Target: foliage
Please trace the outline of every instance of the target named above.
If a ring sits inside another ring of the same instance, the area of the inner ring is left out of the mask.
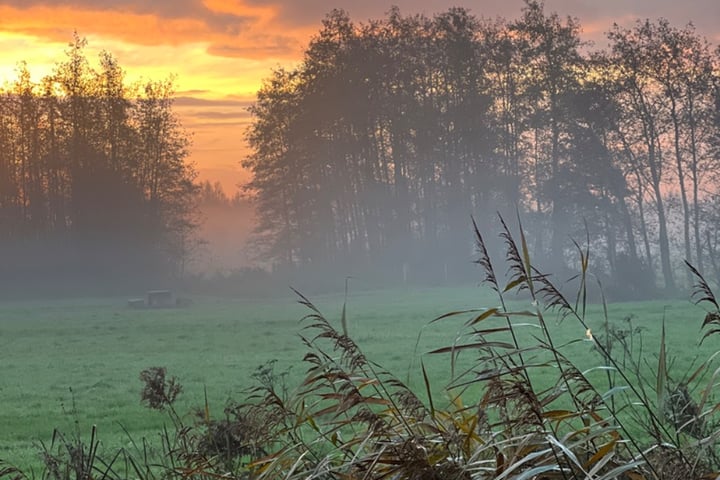
[[[252,151],[242,164],[254,174],[246,186],[258,209],[257,243],[260,256],[280,270],[298,266],[305,272],[353,273],[372,263],[386,278],[423,277],[426,272],[446,271],[448,277],[466,279],[456,255],[469,247],[463,234],[467,212],[478,212],[478,224],[488,229],[495,209],[509,215],[517,207],[526,219],[528,245],[543,268],[560,273],[573,266],[574,251],[570,238],[584,232],[584,217],[596,252],[596,268],[615,284],[609,291],[619,297],[645,298],[658,288],[675,291],[681,255],[697,264],[700,271],[710,263],[718,264],[712,221],[716,209],[708,199],[717,192],[717,55],[690,25],[678,28],[664,20],[639,22],[631,28],[612,27],[608,33],[609,51],[595,51],[581,42],[579,20],[545,11],[542,1],[528,0],[517,20],[476,18],[463,8],[451,8],[432,17],[402,14],[395,7],[383,18],[358,25],[343,10],[329,13],[296,69],[273,71],[258,93],[246,137]],[[628,265],[644,273],[631,277],[625,276]],[[678,196],[678,209],[668,205],[670,195]],[[496,253],[502,247],[491,238],[490,251]]]
[[[0,247],[4,251],[6,279],[2,288],[51,290],[61,277],[64,284],[90,288],[105,284],[115,288],[143,277],[152,278],[180,272],[191,250],[191,240],[195,225],[195,169],[187,161],[191,139],[182,127],[173,109],[174,88],[172,79],[128,86],[123,68],[111,53],[100,53],[98,69],[92,68],[84,53],[87,41],[76,35],[52,73],[35,84],[25,63],[19,64],[17,80],[0,91]]]

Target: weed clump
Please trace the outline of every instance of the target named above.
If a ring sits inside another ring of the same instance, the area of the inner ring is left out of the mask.
[[[151,367],[144,370],[140,373],[140,379],[143,383],[143,388],[141,394],[141,402],[146,403],[149,408],[156,410],[162,410],[170,408],[182,391],[182,386],[178,381],[176,377],[167,378],[167,371],[165,367]]]

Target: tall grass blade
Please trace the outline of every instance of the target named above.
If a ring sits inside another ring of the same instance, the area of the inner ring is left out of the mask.
[[[210,424],[210,410],[207,391],[207,385],[204,385],[204,420],[206,424]]]
[[[574,464],[577,468],[581,470],[585,479],[587,476],[587,472],[585,472],[580,461],[578,459],[574,452],[552,435],[548,435],[546,438],[548,442],[556,447],[563,453],[564,457]]]
[[[611,456],[617,444],[617,439],[613,437],[610,441],[600,447],[586,463],[585,468],[592,468],[588,476],[592,475],[592,471],[598,464],[598,462],[605,463],[601,461],[603,460],[607,461],[606,459]]]
[[[521,480],[543,478],[540,474],[551,472],[562,472],[562,469],[557,465],[546,465],[532,468],[524,472],[513,480]]]
[[[662,418],[666,394],[667,372],[666,347],[666,340],[665,319],[663,318],[661,334],[661,343],[658,358],[656,385],[657,404],[658,412],[658,417]]]
[[[347,276],[345,279],[344,300],[342,309],[341,318],[342,331],[344,336],[349,336],[347,321],[346,311],[348,294],[348,289],[349,281],[351,277]]]
[[[431,416],[434,418],[435,416],[435,408],[432,394],[430,381],[423,361],[421,359],[421,366],[423,377],[424,384],[429,403]]]
[[[503,470],[502,474],[498,475],[494,480],[502,480],[506,478],[512,478],[516,479],[522,477],[522,475],[518,477],[512,477],[511,475],[526,464],[534,461],[537,459],[544,459],[553,453],[551,448],[545,448],[545,449],[532,452],[527,454],[517,461],[509,465]],[[539,470],[524,478],[530,478],[535,475],[553,470],[558,471],[561,469],[556,465],[550,465],[551,468],[547,470]],[[525,472],[526,473],[533,471],[535,469],[530,469]],[[549,466],[545,466],[540,468],[545,468]]]
[[[581,317],[586,317],[587,295],[587,278],[589,263],[589,233],[587,229],[587,224],[585,224],[586,234],[586,248],[584,249],[573,239],[572,241],[577,251],[580,258],[580,275],[579,273],[580,285],[578,288],[575,304],[575,310],[580,312]]]
[[[534,288],[532,280],[532,268],[530,258],[530,254],[525,234],[520,217],[519,209],[518,211],[516,211],[518,223],[521,242],[523,264],[525,272],[525,278],[527,279],[527,283],[533,297],[535,296],[534,292]]]
[[[431,324],[444,319],[460,315],[464,315],[469,313],[473,313],[482,312],[484,309],[468,309],[466,310],[461,310],[449,312],[441,315],[431,320]],[[489,309],[492,310],[497,311],[497,309]],[[485,310],[486,313],[489,310]]]
[[[628,478],[632,480],[645,480],[646,477],[638,473],[633,474],[635,475],[630,475],[631,471],[645,464],[645,460],[636,460],[636,461],[625,463],[611,470],[602,476],[597,479],[600,480],[616,480],[623,477],[623,475],[627,475]]]
[[[713,373],[707,386],[703,391],[699,404],[699,408],[701,411],[704,409],[707,402],[710,394],[713,387],[716,383],[716,381],[720,375],[720,366]]]

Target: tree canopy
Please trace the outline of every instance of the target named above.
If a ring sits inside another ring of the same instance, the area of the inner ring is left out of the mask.
[[[172,107],[174,93],[172,80],[151,81],[137,85],[127,85],[123,69],[109,52],[101,52],[98,67],[92,67],[84,54],[85,40],[76,35],[52,74],[34,83],[24,62],[19,64],[17,79],[0,92],[0,251],[2,255],[3,280],[13,286],[30,285],[40,289],[42,284],[123,285],[141,278],[151,279],[180,272],[190,247],[194,221],[195,169],[187,162],[191,137],[182,127]]]
[[[573,267],[573,238],[585,239],[585,227],[598,253],[593,260],[600,272],[623,284],[622,291],[651,290],[658,267],[658,286],[675,289],[675,268],[684,257],[702,267],[716,263],[718,238],[709,220],[716,207],[718,159],[718,53],[688,25],[677,29],[664,20],[639,22],[629,30],[614,25],[608,32],[609,50],[595,50],[581,41],[579,21],[546,12],[541,2],[528,0],[517,20],[477,18],[464,8],[452,8],[435,16],[403,15],[395,7],[382,19],[356,24],[340,9],[330,12],[296,68],[275,70],[266,80],[251,111],[254,119],[246,135],[251,151],[242,164],[254,174],[244,188],[254,197],[260,218],[256,233],[264,256],[280,268],[302,268],[350,273],[373,266],[396,280],[408,267],[418,276],[444,267],[445,274],[471,259],[470,214],[486,227],[498,211],[523,217],[533,255],[555,272]]]

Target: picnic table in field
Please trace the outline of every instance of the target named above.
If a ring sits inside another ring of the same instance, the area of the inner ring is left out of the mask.
[[[171,290],[164,289],[162,290],[151,290],[147,292],[145,297],[140,297],[128,299],[127,303],[130,308],[162,308],[185,307],[192,305],[192,300],[184,297],[176,297]]]

